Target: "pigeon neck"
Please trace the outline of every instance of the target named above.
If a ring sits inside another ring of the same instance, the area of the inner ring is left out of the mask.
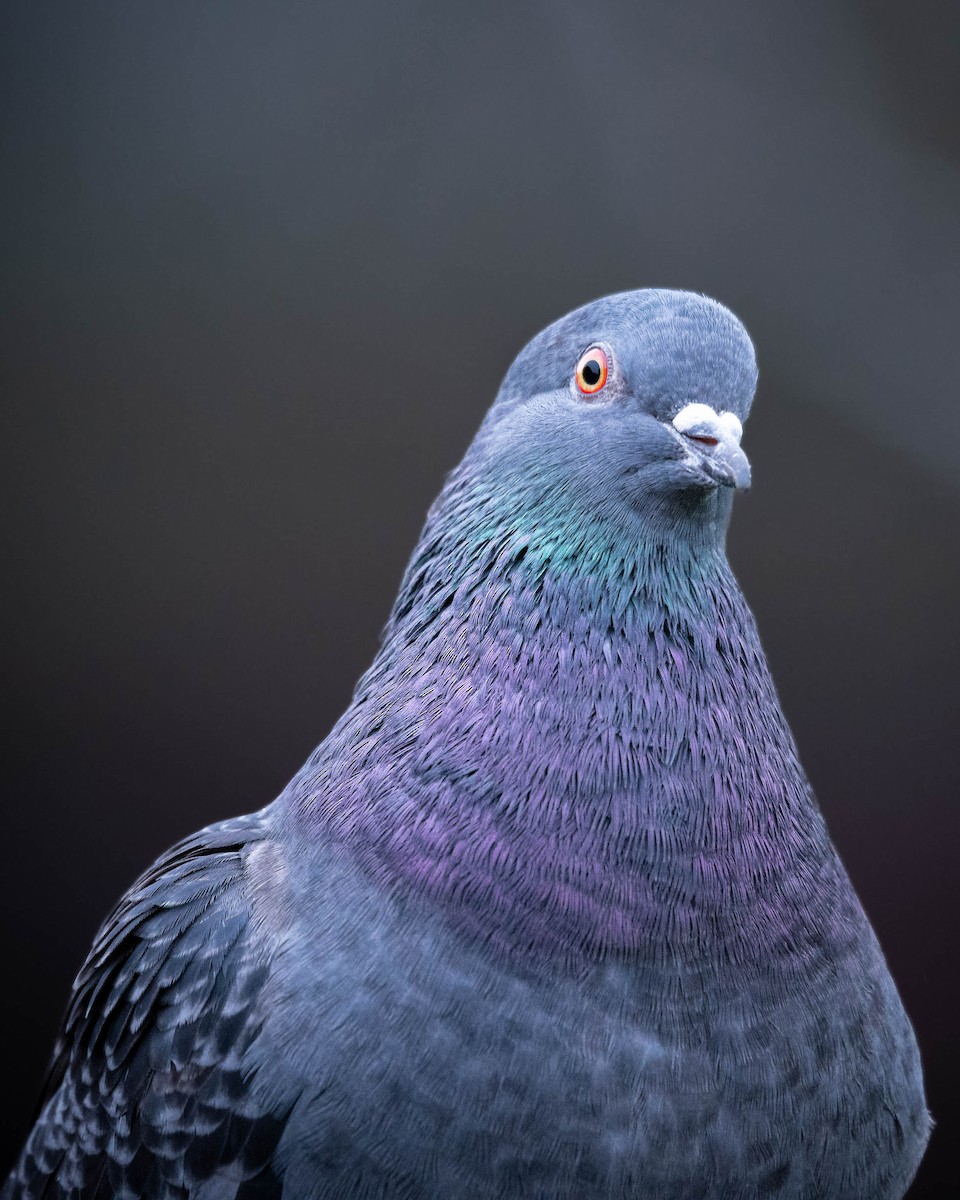
[[[577,560],[514,533],[475,544],[434,536],[429,525],[408,570],[380,652],[359,684],[352,704],[296,782],[295,800],[303,817],[342,840],[372,874],[426,896],[461,927],[514,953],[518,947],[563,960],[641,954],[657,911],[690,903],[692,932],[706,915],[722,923],[729,915],[724,871],[740,871],[746,891],[730,933],[741,956],[762,953],[769,928],[751,923],[751,887],[786,870],[799,853],[814,861],[824,838],[745,603],[720,549],[708,553],[653,539],[625,549],[584,550]],[[712,883],[703,873],[716,856],[727,864]]]

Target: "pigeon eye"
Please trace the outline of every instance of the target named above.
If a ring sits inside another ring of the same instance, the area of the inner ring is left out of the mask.
[[[583,394],[590,395],[600,391],[605,385],[608,375],[608,361],[606,353],[602,348],[595,346],[587,350],[581,357],[576,366],[575,377],[578,389]]]

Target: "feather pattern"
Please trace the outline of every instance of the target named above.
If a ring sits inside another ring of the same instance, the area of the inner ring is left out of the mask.
[[[244,859],[264,834],[264,818],[248,817],[222,823],[182,841],[145,873],[106,920],[76,981],[47,1082],[39,1117],[4,1196],[188,1197],[213,1176],[225,1182],[217,1196],[251,1195],[250,1180],[257,1180],[258,1196],[271,1194],[270,1157],[284,1124],[255,1103],[242,1070],[243,1057],[263,1021],[258,1003],[268,964],[250,938],[250,912],[244,893]]]

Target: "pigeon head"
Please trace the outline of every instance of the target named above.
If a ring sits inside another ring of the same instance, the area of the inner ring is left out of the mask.
[[[728,522],[733,492],[750,486],[750,466],[739,443],[755,390],[757,371],[752,343],[740,322],[721,304],[691,292],[649,289],[615,294],[577,309],[545,329],[522,350],[511,367],[466,459],[472,471],[494,483],[517,520],[540,529],[575,528],[635,539],[644,527],[649,534],[667,531],[693,539],[722,536]]]

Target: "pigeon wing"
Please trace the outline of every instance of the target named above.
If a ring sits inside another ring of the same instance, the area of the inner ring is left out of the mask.
[[[3,1200],[31,1200],[42,1197],[132,1197],[141,1200],[209,1195],[240,1200],[266,1200],[281,1193],[270,1163],[284,1124],[284,1115],[259,1111],[243,1061],[262,1024],[261,995],[270,965],[254,938],[243,868],[251,847],[265,836],[263,817],[254,815],[214,825],[182,841],[153,865],[128,892],[104,924],[75,983],[36,1123],[3,1193]]]

